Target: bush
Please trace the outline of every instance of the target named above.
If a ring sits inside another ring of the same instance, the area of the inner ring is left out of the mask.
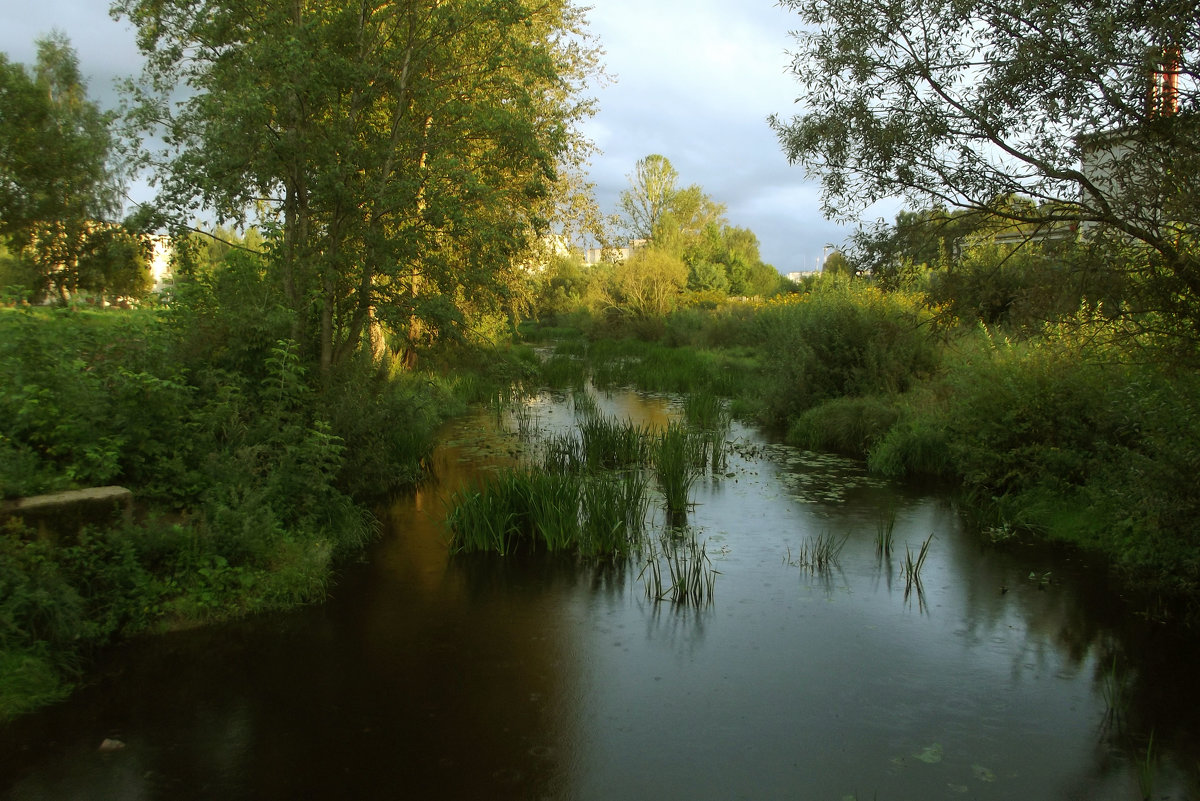
[[[1061,335],[1034,343],[985,342],[947,376],[952,391],[945,413],[953,468],[976,503],[1011,522],[1053,538],[1070,540],[1105,551],[1123,568],[1188,591],[1200,590],[1200,549],[1194,522],[1200,518],[1200,490],[1192,478],[1200,472],[1200,420],[1195,401],[1200,395],[1200,380],[1189,374],[1174,374],[1152,366],[1121,363],[1118,352],[1096,353]]]
[[[771,420],[781,424],[823,401],[840,397],[904,393],[918,380],[929,376],[938,368],[939,350],[933,316],[916,297],[900,293],[886,293],[858,283],[841,280],[822,280],[809,294],[790,296],[764,307],[760,315],[760,344],[768,376],[767,412]]]
[[[895,399],[879,396],[854,398],[838,398],[825,401],[795,417],[789,426],[786,438],[788,443],[811,450],[827,450],[858,458],[866,458],[876,443],[885,437],[901,415]]]

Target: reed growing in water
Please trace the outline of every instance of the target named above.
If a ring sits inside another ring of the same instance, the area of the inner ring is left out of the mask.
[[[714,569],[706,552],[706,544],[696,542],[695,535],[690,533],[680,538],[665,534],[660,540],[659,547],[651,546],[638,578],[643,582],[648,598],[655,601],[669,600],[672,604],[699,606],[711,604],[714,596],[716,577],[721,573]]]
[[[681,525],[685,522],[690,500],[690,491],[694,482],[703,472],[705,461],[701,440],[680,423],[673,422],[660,432],[654,443],[653,454],[653,470],[664,499],[667,515],[671,525]]]

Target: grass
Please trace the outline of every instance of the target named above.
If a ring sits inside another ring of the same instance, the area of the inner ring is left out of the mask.
[[[831,532],[826,531],[819,534],[815,540],[807,540],[801,547],[799,553],[793,556],[789,546],[785,560],[790,565],[806,569],[812,572],[827,571],[840,564],[840,555],[848,539],[848,535],[839,539]]]
[[[1150,801],[1154,795],[1154,787],[1157,774],[1158,762],[1157,756],[1154,752],[1154,732],[1151,730],[1144,755],[1140,756],[1136,764],[1138,785],[1141,798],[1145,801]]]
[[[580,550],[584,555],[601,556],[625,554],[640,541],[648,507],[645,481],[640,471],[627,471],[620,473],[604,473],[590,476],[583,482],[581,496],[583,512],[583,524]]]
[[[703,473],[704,457],[699,440],[681,424],[673,422],[660,432],[653,446],[653,470],[663,496],[668,518],[673,526],[685,523],[690,501],[690,491],[694,481]]]
[[[1118,666],[1115,655],[1101,676],[1100,689],[1106,708],[1105,714],[1102,725],[1105,729],[1115,725],[1119,731],[1124,725],[1130,700],[1128,694],[1128,683],[1126,675]]]
[[[574,355],[564,354],[556,352],[540,364],[538,368],[538,376],[542,384],[549,387],[582,389],[586,382],[590,373],[590,368],[586,361]]]
[[[585,465],[585,460],[581,441],[573,432],[550,434],[543,443],[541,467],[545,472],[573,474],[582,472]]]
[[[703,390],[687,394],[684,400],[683,406],[684,418],[692,425],[703,430],[728,430],[730,423],[730,416],[722,400],[712,392]]]
[[[890,557],[894,546],[894,530],[896,522],[896,515],[894,510],[891,510],[887,517],[881,516],[877,524],[876,543],[877,554],[881,557]]]
[[[589,470],[610,469],[626,469],[643,465],[647,462],[650,455],[648,446],[649,430],[630,421],[621,421],[592,414],[580,420],[577,425],[580,436],[583,460]]]
[[[595,396],[585,388],[576,388],[572,393],[571,399],[574,412],[577,417],[583,418],[594,416],[598,413],[598,406]]]
[[[447,523],[451,537],[451,549],[457,553],[488,552],[506,555],[521,551],[572,551],[589,556],[622,555],[641,540],[648,505],[645,479],[640,471],[608,472],[588,475],[571,472],[550,472],[513,469],[489,477],[478,486],[459,490],[448,501]]]
[[[643,581],[648,598],[657,601],[668,601],[677,605],[703,606],[711,604],[714,598],[716,577],[721,573],[713,568],[706,552],[705,544],[698,544],[694,536],[690,534],[682,537],[662,536],[658,548],[651,547],[639,577]]]
[[[901,575],[906,579],[906,591],[915,587],[920,591],[921,583],[920,573],[927,557],[934,534],[932,532],[922,544],[915,556],[910,546],[906,545],[906,555],[901,567]]]

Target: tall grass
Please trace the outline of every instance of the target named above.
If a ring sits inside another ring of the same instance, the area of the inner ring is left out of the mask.
[[[457,553],[490,552],[505,555],[521,551],[572,551],[591,556],[624,554],[641,540],[648,503],[644,476],[640,471],[610,472],[583,475],[571,472],[546,472],[515,469],[495,474],[474,487],[461,489],[448,500],[447,522],[452,550]]]
[[[703,473],[704,454],[699,441],[684,425],[673,421],[657,435],[653,448],[653,470],[664,499],[667,515],[672,525],[679,525],[685,522],[690,502],[690,493],[693,483]]]
[[[906,582],[906,590],[915,587],[919,589],[922,587],[920,574],[928,554],[934,534],[932,532],[922,544],[915,555],[910,546],[906,545],[906,554],[901,566],[901,574]]]
[[[885,516],[881,515],[877,523],[876,540],[876,546],[877,554],[881,557],[890,557],[894,546],[894,532],[896,521],[896,514],[894,508]]]
[[[580,436],[584,463],[590,470],[609,469],[622,469],[640,466],[646,463],[650,454],[648,444],[649,430],[629,421],[623,421],[592,414],[579,421],[577,426]]]
[[[552,473],[579,473],[583,471],[586,463],[582,445],[578,436],[573,432],[552,433],[542,442],[541,455],[541,466],[543,470]]]
[[[602,473],[590,476],[583,482],[581,496],[583,512],[583,523],[580,552],[590,556],[624,554],[640,542],[648,504],[644,479],[639,471],[626,471],[618,473]]]
[[[788,564],[814,572],[824,572],[840,565],[840,555],[848,539],[848,535],[839,538],[831,532],[823,531],[814,539],[807,540],[802,545],[798,553],[793,555],[789,546],[785,559]]]
[[[730,417],[725,405],[719,397],[710,391],[702,390],[685,395],[683,406],[684,418],[692,425],[700,429],[711,430],[715,429],[728,430],[730,423]]]
[[[706,545],[697,543],[693,533],[680,537],[666,535],[660,539],[658,547],[651,546],[639,577],[643,582],[647,597],[655,601],[669,600],[672,604],[698,606],[711,604],[714,598],[716,577],[721,573],[714,569],[706,552]]]

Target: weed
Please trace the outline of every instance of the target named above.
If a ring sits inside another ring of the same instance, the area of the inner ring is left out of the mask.
[[[664,498],[667,513],[673,525],[678,525],[685,521],[689,503],[690,489],[695,480],[703,471],[704,460],[698,439],[692,436],[689,431],[677,422],[671,422],[658,436],[654,445],[653,469]]]
[[[728,430],[730,423],[730,416],[720,398],[711,392],[703,390],[687,394],[683,404],[684,417],[692,425],[705,430]]]
[[[719,572],[713,568],[706,552],[706,544],[697,544],[694,534],[681,537],[662,536],[658,548],[651,547],[639,577],[646,589],[647,597],[655,601],[670,600],[673,604],[698,606],[711,604],[714,598],[715,582]]]
[[[644,513],[647,506],[644,500],[644,484],[636,472],[621,474],[604,473],[588,476],[582,486],[583,523],[580,552],[594,556],[624,554],[639,539],[644,523]]]
[[[1155,781],[1157,776],[1158,764],[1158,758],[1154,751],[1154,733],[1152,729],[1149,738],[1144,755],[1140,756],[1136,764],[1138,785],[1141,799],[1148,801],[1153,798]]]
[[[608,469],[624,469],[640,466],[646,463],[649,455],[647,444],[649,430],[627,421],[620,421],[596,415],[584,418],[578,424],[584,462],[589,470]]]
[[[829,531],[819,533],[815,540],[807,540],[801,547],[799,553],[793,556],[789,546],[785,560],[787,564],[809,570],[810,572],[827,571],[840,564],[840,554],[848,539],[848,535],[839,539]]]
[[[893,550],[894,542],[894,530],[896,522],[896,514],[894,510],[890,510],[889,514],[885,518],[882,514],[877,522],[876,545],[877,554],[881,557],[890,557]]]
[[[1105,703],[1106,709],[1102,724],[1103,729],[1115,725],[1119,731],[1123,728],[1126,718],[1130,700],[1128,694],[1128,683],[1127,678],[1123,671],[1119,669],[1115,655],[1111,662],[1102,675],[1100,683],[1101,694]]]
[[[932,532],[922,544],[915,557],[911,548],[906,543],[906,555],[901,567],[901,575],[906,579],[906,592],[915,586],[919,591],[921,587],[920,573],[927,557],[934,534]]]

